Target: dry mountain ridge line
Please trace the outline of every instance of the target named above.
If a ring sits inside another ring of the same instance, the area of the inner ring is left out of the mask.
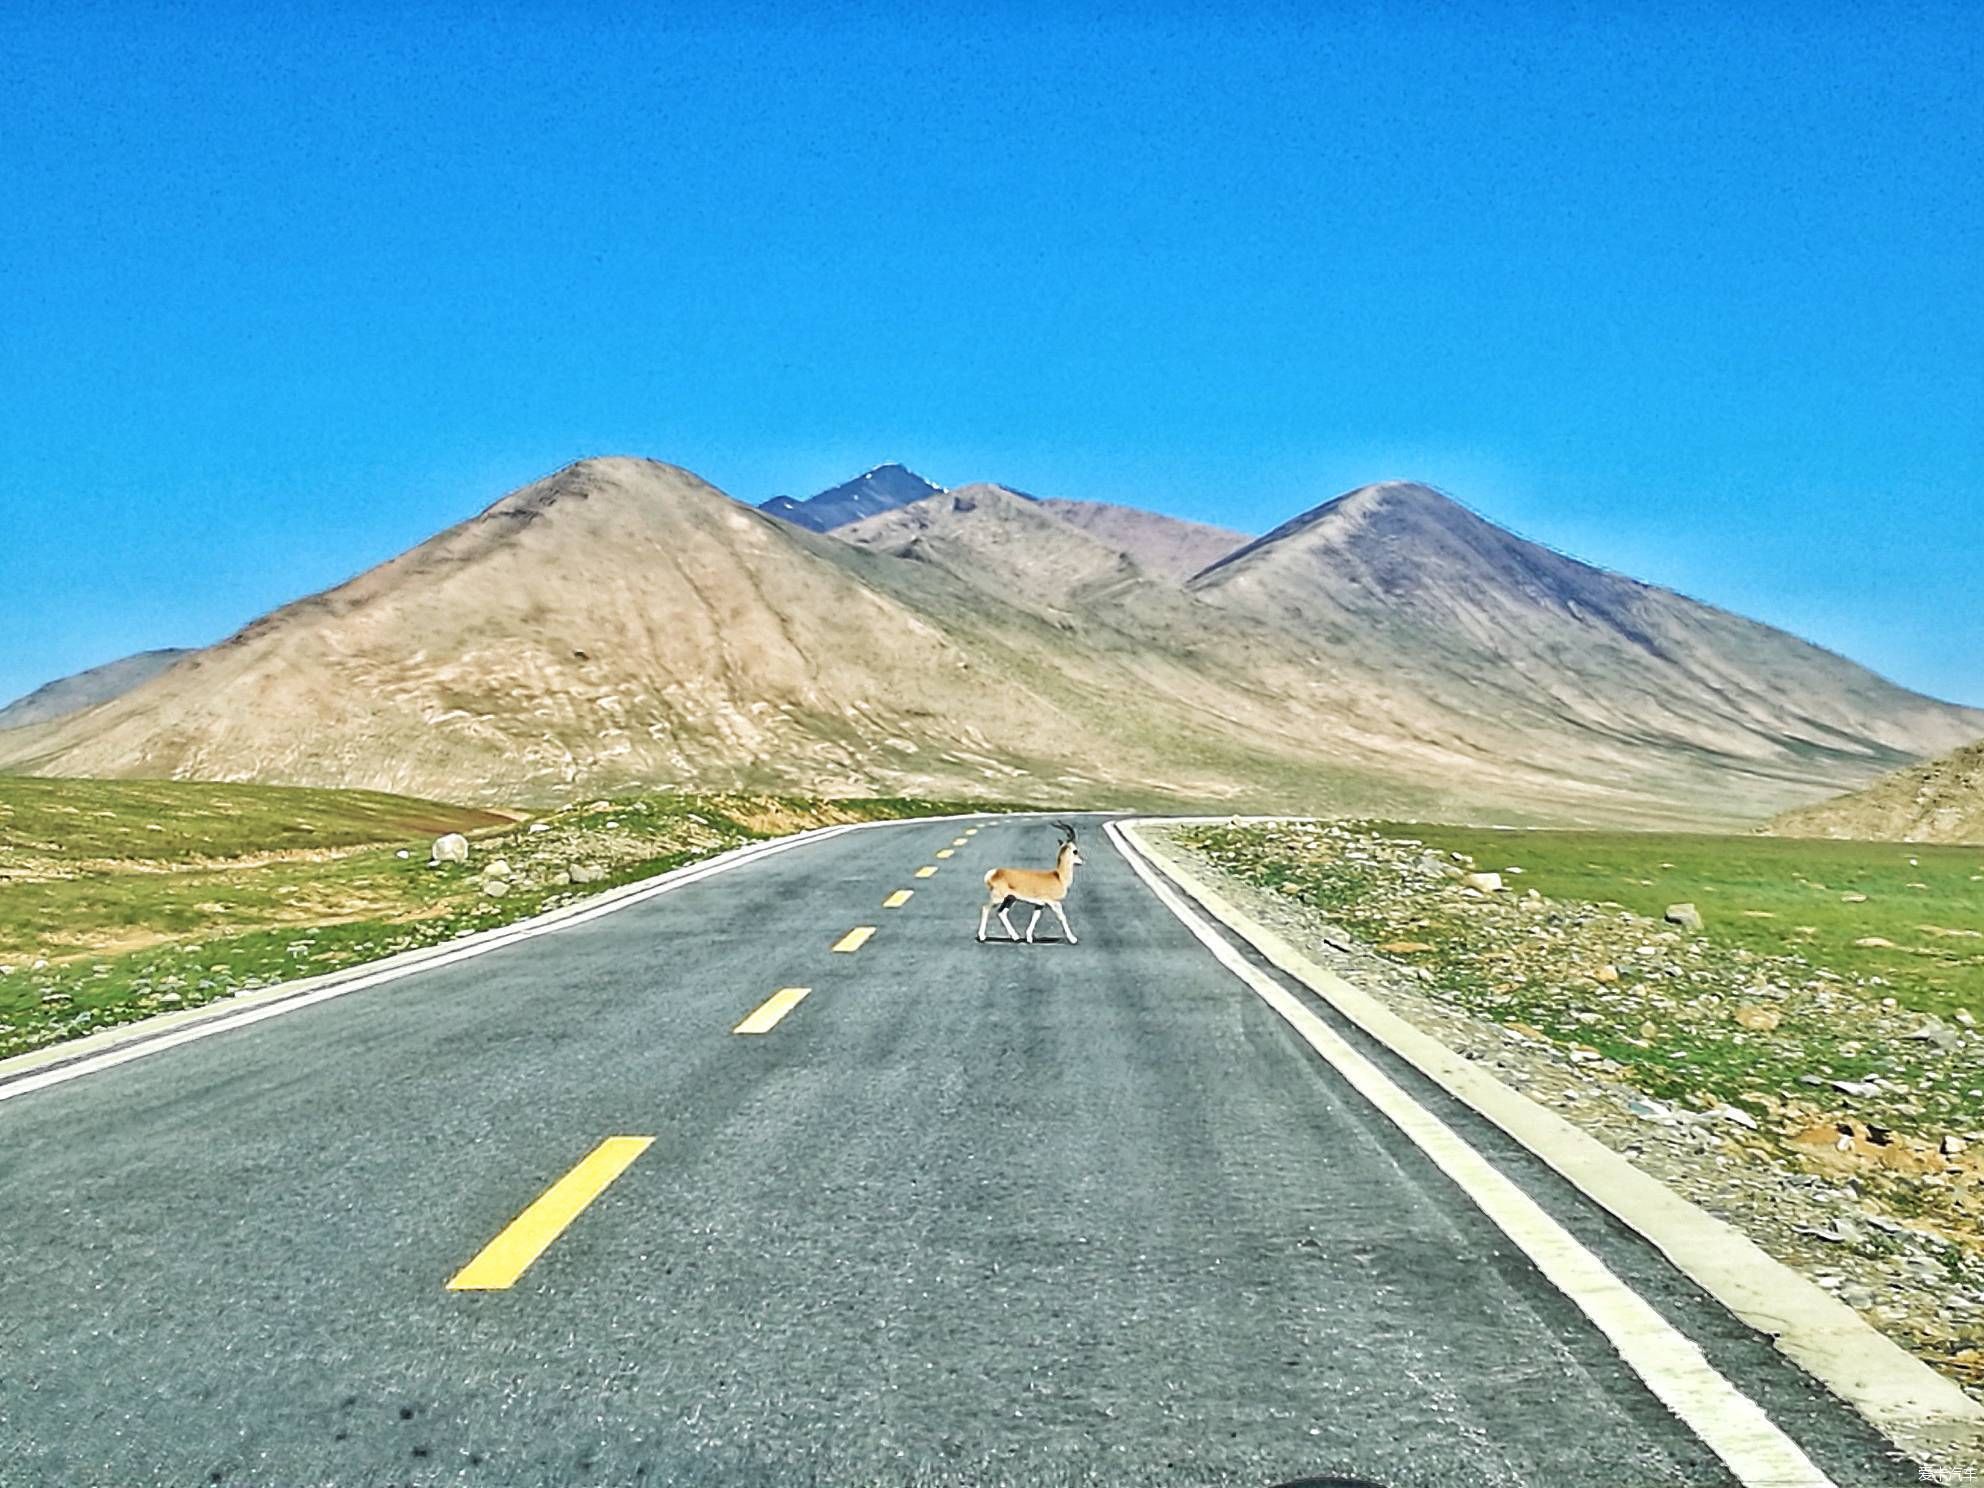
[[[620,457],[584,460],[502,498],[479,515],[336,588],[286,606],[90,713],[0,735],[0,766],[31,772],[357,785],[451,799],[560,799],[626,782],[816,794],[1025,795],[1043,804],[1216,803],[1223,807],[1576,823],[1729,824],[1827,794],[1984,732],[1984,717],[1908,693],[1790,636],[1528,545],[1424,487],[1381,485],[1331,502],[1182,583],[1047,504],[989,484],[924,496],[822,536],[737,503],[679,467]]]
[[[1676,789],[1663,772],[1722,773],[1728,789],[1763,796],[1846,770],[1865,775],[1906,754],[1920,727],[1941,738],[1984,727],[1984,716],[1922,699],[1783,633],[1578,562],[1502,531],[1429,488],[1399,483],[1365,489],[1316,509],[1217,563],[1186,584],[1186,595],[1225,611],[1225,623],[1138,565],[1113,566],[1093,541],[1078,541],[1052,507],[991,486],[962,488],[835,530],[845,541],[945,568],[955,577],[1048,615],[1078,615],[1086,635],[1145,624],[1153,651],[1187,638],[1210,661],[1238,619],[1256,624],[1251,664],[1220,666],[1225,675],[1263,675],[1264,649],[1287,658],[1289,636],[1307,644],[1276,687],[1299,696],[1324,680],[1371,742],[1389,735],[1392,762],[1424,777],[1456,765],[1440,746],[1495,754],[1504,781],[1544,737],[1560,742],[1580,782],[1618,782],[1658,797]],[[1535,798],[1517,784],[1503,799]]]
[[[1241,532],[1114,504],[1043,497],[1038,503],[1052,514],[1102,542],[1127,554],[1145,570],[1180,581],[1191,577],[1251,540]]]
[[[9,762],[40,772],[354,782],[400,791],[492,797],[596,788],[617,779],[758,787],[799,784],[846,794],[885,780],[892,793],[926,793],[929,785],[1010,795],[1013,772],[1083,776],[1082,793],[1171,773],[1189,790],[1220,794],[1221,776],[1168,759],[1148,742],[1179,737],[1180,729],[1136,699],[1137,680],[1093,653],[1045,670],[1039,625],[915,565],[885,564],[737,505],[686,472],[644,460],[586,460],[499,501],[479,516],[331,591],[282,608],[186,663],[165,686],[140,690],[77,726],[30,730],[0,743]],[[1184,728],[1230,776],[1253,771],[1259,756],[1199,720]]]
[[[1796,778],[1807,759],[1812,783],[1838,766],[1866,775],[1961,741],[1984,729],[1984,714],[1923,698],[1784,632],[1590,565],[1514,536],[1429,487],[1396,481],[1360,489],[1301,516],[1196,575],[1187,587],[1221,608],[1267,616],[1356,646],[1457,711],[1514,715],[1533,727],[1578,734],[1622,773],[1634,769],[1634,751],[1680,745],[1704,756]]]
[[[185,648],[164,648],[140,652],[51,681],[0,709],[0,730],[49,722],[114,698],[145,682],[191,652]]]
[[[758,509],[818,533],[936,493],[942,488],[895,462],[873,468],[860,476],[801,501],[782,495],[761,504]]]

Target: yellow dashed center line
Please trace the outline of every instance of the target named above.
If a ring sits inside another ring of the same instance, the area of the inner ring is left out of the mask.
[[[966,830],[964,835],[968,837],[975,835],[979,829],[975,827]]]
[[[951,845],[955,848],[967,845],[968,837],[961,836],[961,837],[954,839]]]
[[[810,993],[811,989],[806,987],[785,987],[776,992],[733,1029],[733,1033],[741,1035],[756,1035],[768,1033],[802,1000]]]
[[[607,1138],[525,1210],[446,1284],[451,1291],[508,1289],[590,1203],[654,1142],[652,1137],[616,1136]]]
[[[938,870],[936,866],[925,866],[916,870],[915,877],[922,879],[926,879],[935,875]]]
[[[953,856],[955,849],[949,848],[936,851],[935,856],[940,859],[947,859]]]
[[[902,889],[892,892],[883,902],[882,907],[891,909],[901,907],[909,901],[913,894],[913,890]]]
[[[860,926],[851,930],[831,947],[833,952],[850,953],[861,948],[875,932],[875,926]]]

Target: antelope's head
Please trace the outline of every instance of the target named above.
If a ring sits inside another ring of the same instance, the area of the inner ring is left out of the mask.
[[[1060,846],[1059,857],[1070,866],[1081,865],[1084,861],[1076,839],[1075,827],[1065,823],[1058,822],[1054,824],[1064,835]]]

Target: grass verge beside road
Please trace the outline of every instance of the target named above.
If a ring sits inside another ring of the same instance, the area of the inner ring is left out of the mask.
[[[1193,829],[1184,838],[1230,874],[1308,903],[1469,1010],[1610,1063],[1650,1094],[1676,1100],[1698,1094],[1767,1114],[1772,1104],[1804,1098],[1845,1099],[1883,1127],[1959,1134],[1984,1125],[1984,1073],[1972,1062],[1984,1047],[1975,1027],[1984,1002],[1984,850],[1664,834],[1491,830],[1384,824],[1362,829],[1255,825]],[[1706,922],[1698,934],[1663,922],[1666,909],[1693,902]],[[1499,873],[1504,888],[1485,894],[1466,888],[1461,872]]]
[[[171,782],[111,782],[0,777],[0,1058],[159,1013],[188,1008],[287,980],[338,970],[511,922],[747,843],[824,825],[988,809],[983,805],[897,798],[830,801],[743,795],[625,794],[531,818],[368,793]],[[471,836],[470,862],[428,866],[433,839],[452,830]]]
[[[1450,1045],[1604,1140],[1754,1238],[1984,1398],[1984,952],[1984,850],[1666,834],[1480,830],[1416,824],[1238,823],[1174,828],[1174,839],[1294,936]],[[1669,906],[1697,905],[1701,929],[1665,922]]]

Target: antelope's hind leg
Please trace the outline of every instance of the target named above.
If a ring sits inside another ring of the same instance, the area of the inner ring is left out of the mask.
[[[1009,939],[1017,941],[1021,938],[1011,921],[1009,917],[1009,908],[1012,901],[1010,897],[1005,904],[1001,906],[998,912],[998,916],[1008,932]]]
[[[1043,911],[1041,905],[1035,903],[1025,938],[1028,943],[1033,943],[1035,929]]]

